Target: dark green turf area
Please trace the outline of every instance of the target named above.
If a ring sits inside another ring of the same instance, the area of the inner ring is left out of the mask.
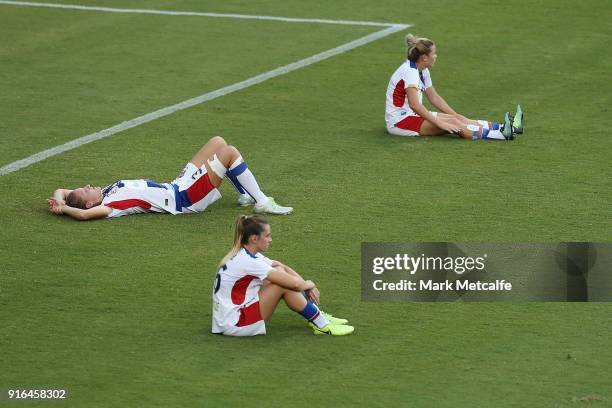
[[[612,241],[612,141],[608,130],[611,83],[612,5],[606,1],[470,1],[466,2],[366,1],[115,1],[82,1],[89,5],[412,23],[410,31],[438,42],[438,63],[431,73],[436,87],[452,106],[469,117],[499,119],[519,101],[526,112],[526,133],[510,143],[468,142],[453,137],[402,139],[387,136],[384,127],[384,97],[389,76],[405,57],[401,32],[339,56],[56,156],[0,178],[0,388],[68,388],[71,398],[60,406],[116,407],[268,406],[571,407],[612,405],[611,303],[367,303],[360,296],[360,246],[362,241],[440,241],[507,242]],[[378,28],[182,17],[124,15],[0,5],[0,165],[132,118],[236,82],[374,32]],[[280,305],[264,337],[236,339],[210,335],[210,292],[217,262],[230,248],[233,222],[239,213],[232,188],[222,185],[223,198],[203,214],[188,216],[143,215],[85,224],[47,214],[45,200],[55,188],[108,183],[119,178],[147,178],[169,182],[208,137],[219,134],[238,147],[268,194],[296,210],[289,217],[271,217],[274,241],[268,256],[282,261],[319,283],[325,309],[352,320],[356,334],[343,338],[313,336],[301,318]]]

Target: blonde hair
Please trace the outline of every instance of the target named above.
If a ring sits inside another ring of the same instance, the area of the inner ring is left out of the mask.
[[[417,62],[421,55],[426,55],[430,53],[435,45],[434,41],[427,38],[420,37],[416,37],[412,34],[408,34],[405,39],[407,48],[407,57],[411,62]]]
[[[269,224],[266,219],[261,216],[255,215],[250,216],[244,215],[240,215],[237,219],[235,225],[233,245],[229,252],[225,256],[220,263],[219,266],[223,265],[237,254],[240,250],[242,246],[248,243],[249,239],[252,235],[260,235],[264,230],[264,226]]]

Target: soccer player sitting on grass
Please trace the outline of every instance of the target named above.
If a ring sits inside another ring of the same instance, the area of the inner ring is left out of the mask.
[[[212,300],[212,333],[233,336],[252,336],[266,333],[265,321],[271,317],[282,298],[290,309],[302,315],[309,323],[315,334],[346,335],[354,331],[354,327],[346,325],[347,320],[334,317],[321,311],[318,307],[321,294],[312,280],[305,280],[291,268],[277,261],[272,260],[262,255],[268,248],[272,240],[270,226],[265,219],[257,215],[251,216],[241,215],[236,222],[233,246],[222,261],[214,282]]]
[[[48,201],[49,212],[59,215],[67,215],[78,220],[88,220],[117,217],[131,214],[152,212],[178,214],[202,212],[211,204],[220,198],[221,194],[217,188],[226,176],[239,192],[238,204],[242,206],[254,204],[253,212],[284,215],[291,213],[293,208],[277,205],[272,197],[267,197],[261,190],[254,176],[248,168],[239,151],[234,147],[227,144],[223,138],[217,136],[212,138],[199,150],[174,181],[170,183],[158,183],[147,180],[120,180],[104,188],[87,186],[73,190],[58,189]]]
[[[483,120],[471,120],[454,111],[442,97],[438,94],[433,86],[429,70],[435,63],[437,58],[435,42],[426,38],[417,38],[410,34],[405,38],[408,50],[407,59],[393,74],[388,85],[386,96],[386,106],[385,119],[388,133],[399,136],[430,136],[446,134],[457,134],[466,139],[507,140],[513,140],[515,135],[523,133],[523,114],[519,105],[516,114],[512,116],[506,112],[503,125]],[[422,96],[424,92],[431,104],[442,112],[430,112],[422,103]]]

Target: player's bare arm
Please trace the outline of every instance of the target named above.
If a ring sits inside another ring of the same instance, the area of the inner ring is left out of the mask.
[[[445,100],[445,99],[440,96],[437,92],[434,86],[432,86],[424,90],[427,97],[431,104],[441,112],[452,115],[458,116],[457,112],[455,112]]]
[[[272,262],[272,266],[277,269],[281,269],[285,271],[285,272],[289,274],[303,279],[295,270],[288,266],[283,264],[279,261],[273,260]],[[320,292],[316,286],[312,288],[305,291],[307,298],[317,305],[320,303]]]
[[[284,269],[274,268],[268,273],[267,278],[269,281],[285,288],[297,291],[304,291],[312,289],[317,286],[313,282],[309,280],[305,280],[298,276],[288,274]]]
[[[52,198],[56,201],[60,203],[65,203],[67,198],[68,194],[74,190],[66,189],[58,189],[54,191]]]
[[[427,121],[428,121],[444,131],[451,133],[458,133],[460,129],[457,125],[443,121],[435,116],[419,101],[418,92],[417,88],[413,87],[406,88],[408,103],[411,109],[421,117]]]
[[[112,211],[112,208],[100,205],[87,209],[82,209],[71,207],[64,203],[60,203],[54,198],[48,199],[49,207],[49,211],[57,215],[66,215],[74,219],[81,221],[93,220],[107,217]]]

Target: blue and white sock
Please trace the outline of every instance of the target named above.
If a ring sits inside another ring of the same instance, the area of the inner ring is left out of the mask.
[[[248,194],[255,200],[257,204],[264,204],[268,201],[268,197],[262,192],[253,174],[248,168],[247,164],[243,160],[240,156],[229,168],[226,174],[227,177],[240,194]]]
[[[499,129],[490,129],[485,127],[481,127],[474,125],[467,125],[467,127],[472,133],[472,140],[482,139],[485,140],[493,140],[491,139],[500,140],[505,140],[505,137]]]
[[[477,120],[478,124],[482,127],[491,130],[497,130],[500,128],[500,124],[496,122],[491,122],[484,120]]]
[[[308,320],[314,324],[320,329],[325,327],[330,324],[320,311],[316,305],[309,301],[307,301],[306,307],[299,313],[303,316]]]

